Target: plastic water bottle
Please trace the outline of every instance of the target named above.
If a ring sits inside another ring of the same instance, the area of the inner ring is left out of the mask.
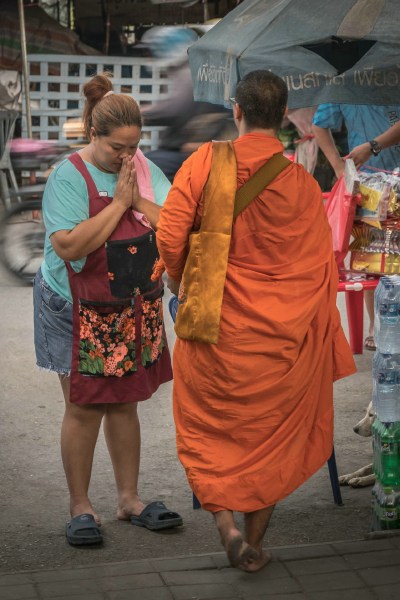
[[[380,299],[382,294],[385,290],[385,283],[390,282],[390,278],[387,276],[381,276],[379,283],[374,292],[374,341],[378,340],[380,335],[380,313],[379,315]]]
[[[387,275],[383,275],[380,279],[378,285],[375,289],[374,294],[374,302],[375,316],[377,316],[377,307],[379,303],[379,298],[384,288],[385,283],[390,282],[390,277]]]
[[[380,370],[382,362],[382,354],[377,351],[374,354],[372,364],[372,408],[375,415],[376,415],[377,395],[377,390],[378,374]]]
[[[397,352],[393,344],[396,340],[396,335],[393,336],[393,332],[396,332],[396,326],[399,322],[399,331],[400,329],[400,317],[399,313],[400,303],[400,277],[396,275],[385,276],[380,279],[379,285],[375,288],[374,302],[375,312],[374,336],[378,349],[381,353],[392,354]],[[400,339],[397,347],[400,347]]]
[[[387,530],[396,529],[399,527],[398,510],[398,498],[399,494],[395,489],[391,488],[383,487],[382,492],[380,496],[380,530]]]
[[[373,435],[373,467],[377,480],[383,486],[400,487],[400,422],[388,423],[382,423],[377,417],[372,425]]]
[[[400,421],[400,355],[381,354],[376,351],[373,362],[373,372],[374,382],[373,389],[374,397],[373,395],[374,412],[382,423],[388,423],[396,421]]]
[[[372,522],[371,527],[373,531],[382,530],[387,530],[400,529],[400,488],[396,488],[381,486],[381,483],[376,483],[372,491]]]
[[[378,497],[377,499],[378,494],[379,484],[375,483],[372,489],[371,496],[371,531],[375,531],[379,530],[379,520]]]
[[[382,288],[377,295],[377,310],[378,322],[376,340],[378,350],[383,354],[393,354],[400,353],[400,286],[398,277],[388,277],[384,279]]]

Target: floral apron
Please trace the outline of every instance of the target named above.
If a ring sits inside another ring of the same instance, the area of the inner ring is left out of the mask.
[[[161,279],[155,282],[150,281],[151,270],[158,257],[155,233],[135,218],[131,210],[127,210],[106,243],[88,255],[82,271],[78,273],[66,261],[73,302],[73,339],[70,402],[78,404],[86,404],[132,402],[148,399],[160,385],[172,379],[171,362],[164,329],[162,300],[163,284]],[[110,203],[112,198],[100,194],[82,159],[77,152],[68,158],[86,180],[89,198],[89,217],[94,217]]]

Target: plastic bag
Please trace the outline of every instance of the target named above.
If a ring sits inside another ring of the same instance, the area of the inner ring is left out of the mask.
[[[343,174],[334,185],[325,203],[325,210],[332,232],[333,247],[337,264],[340,269],[348,252],[351,233],[355,215],[358,197],[352,194],[347,190]]]
[[[360,271],[373,274],[400,274],[400,232],[397,228],[397,224],[392,221],[382,222],[380,228],[374,227],[364,222],[357,221],[352,230],[352,234],[354,238],[350,245],[351,256],[350,261],[350,268],[355,271]]]

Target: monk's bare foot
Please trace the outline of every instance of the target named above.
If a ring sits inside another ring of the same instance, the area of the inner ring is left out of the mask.
[[[246,566],[259,558],[259,554],[248,544],[243,539],[240,533],[225,541],[224,547],[225,547],[229,562],[232,566],[246,570]]]
[[[89,500],[88,502],[83,502],[75,504],[71,503],[70,510],[70,514],[72,518],[84,514],[91,514],[94,518],[97,525],[101,527],[101,519],[94,510]]]
[[[222,510],[214,513],[214,516],[220,536],[222,544],[227,554],[228,560],[232,566],[237,567],[245,566],[250,562],[255,561],[259,559],[259,552],[244,540],[240,531],[237,527],[234,520],[232,511],[228,510]]]
[[[257,558],[255,559],[251,557],[240,565],[239,568],[244,571],[250,573],[259,571],[265,567],[272,559],[272,555],[268,552],[262,551],[257,554]]]
[[[135,498],[125,499],[119,503],[119,506],[117,510],[117,518],[120,520],[125,520],[129,521],[132,515],[139,516],[146,506],[143,503],[138,497],[133,497]]]

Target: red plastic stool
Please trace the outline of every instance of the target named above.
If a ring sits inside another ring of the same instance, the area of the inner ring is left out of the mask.
[[[346,296],[346,307],[349,331],[349,343],[353,354],[363,354],[363,337],[364,315],[364,290],[374,290],[377,286],[379,282],[379,277],[371,277],[367,279],[352,279],[344,281],[340,281],[338,285],[338,292],[345,292]]]

